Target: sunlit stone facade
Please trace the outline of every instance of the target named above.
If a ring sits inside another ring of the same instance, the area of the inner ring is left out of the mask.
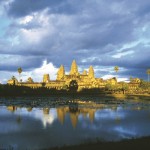
[[[63,84],[69,86],[69,84],[72,80],[76,80],[78,84],[78,90],[84,89],[85,88],[89,89],[90,88],[97,88],[104,87],[106,83],[105,83],[103,79],[99,78],[95,78],[94,70],[92,66],[90,66],[88,72],[85,70],[81,74],[78,70],[78,67],[75,60],[73,60],[71,67],[70,72],[67,76],[67,74],[65,74],[64,66],[63,68],[62,64],[57,74],[57,81],[65,83]]]
[[[33,80],[30,76],[27,81],[28,82],[18,82],[18,80],[14,77],[6,82],[11,85],[26,86],[33,88],[45,87],[51,89],[49,88],[54,88],[59,90],[62,89],[69,87],[70,82],[73,80],[74,80],[77,82],[78,86],[78,91],[79,91],[86,88],[86,89],[97,88],[101,88],[105,87],[105,86],[108,82],[114,84],[118,83],[117,82],[116,78],[113,78],[106,81],[101,78],[96,78],[95,75],[94,71],[93,66],[90,66],[88,70],[83,70],[83,71],[81,74],[78,70],[78,67],[76,62],[77,61],[73,60],[70,70],[70,73],[68,74],[65,73],[65,69],[63,65],[61,65],[57,73],[57,75],[56,80],[50,80],[50,75],[48,74],[44,74],[43,77],[43,81],[41,82],[33,82]]]

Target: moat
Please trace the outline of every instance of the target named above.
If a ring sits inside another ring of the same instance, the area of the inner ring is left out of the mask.
[[[103,141],[107,142],[112,141],[120,141],[126,139],[140,138],[141,137],[150,136],[150,132],[149,128],[150,124],[150,101],[141,99],[137,99],[119,100],[112,99],[93,97],[82,97],[78,98],[62,97],[35,97],[37,98],[31,97],[25,98],[22,97],[18,98],[1,98],[0,101],[0,148],[5,148],[12,147],[15,149],[38,149],[56,147],[60,147],[66,145],[76,145],[88,142]]]

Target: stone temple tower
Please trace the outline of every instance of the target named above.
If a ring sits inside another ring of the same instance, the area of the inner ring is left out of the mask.
[[[46,83],[50,82],[50,78],[49,74],[44,74],[43,77],[43,82]]]
[[[71,66],[70,75],[79,75],[78,68],[78,67],[75,60],[74,59]]]
[[[57,80],[59,80],[63,79],[63,78],[65,74],[65,70],[63,65],[61,65],[57,73]]]
[[[94,75],[95,77],[94,72],[93,66],[90,66],[89,68],[89,72],[88,77],[91,78],[95,78]]]
[[[83,75],[87,75],[87,71],[85,69],[82,74]]]

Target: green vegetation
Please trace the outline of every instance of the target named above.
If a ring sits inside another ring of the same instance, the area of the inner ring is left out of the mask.
[[[20,67],[18,68],[19,78],[19,82],[21,79],[22,68]]]
[[[106,91],[110,91],[112,93],[121,93],[125,94],[126,91],[128,91],[129,87],[128,83],[124,82],[120,82],[116,84],[107,83],[105,87]]]
[[[23,86],[7,85],[0,85],[0,96],[43,96],[41,95],[46,96],[55,94],[61,94],[63,93],[64,94],[69,92],[63,89],[61,90],[53,89],[54,88],[49,89],[44,87],[34,88],[36,89],[32,88]]]
[[[143,94],[150,93],[150,82],[149,82],[142,80],[141,81],[137,90],[137,92]]]
[[[148,82],[150,82],[150,69],[147,69],[146,73],[148,74]]]
[[[114,70],[116,73],[117,74],[119,70],[119,68],[120,67],[116,66],[115,65]]]
[[[76,80],[72,80],[69,85],[69,90],[75,92],[76,92],[78,88],[78,84]]]

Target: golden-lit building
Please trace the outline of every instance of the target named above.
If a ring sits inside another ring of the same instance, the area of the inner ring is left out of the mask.
[[[90,66],[88,70],[83,70],[82,74],[78,71],[78,67],[76,62],[77,61],[73,60],[69,74],[67,74],[65,73],[65,69],[63,65],[61,65],[57,73],[57,75],[56,80],[50,80],[50,75],[48,74],[44,74],[43,76],[43,80],[40,82],[34,82],[32,78],[30,77],[29,76],[26,82],[19,81],[13,76],[12,79],[8,80],[7,84],[11,85],[24,86],[30,87],[33,88],[37,88],[44,87],[50,89],[55,89],[59,90],[64,89],[68,89],[69,85],[70,85],[71,81],[76,81],[76,82],[78,86],[78,91],[82,90],[83,89],[102,88],[106,88],[104,87],[109,84],[114,85],[118,85],[117,78],[114,77],[106,80],[104,80],[101,78],[96,78],[95,75],[94,71],[93,66]],[[129,85],[129,89],[135,90],[138,88],[140,81],[140,79],[138,78],[133,78],[128,85]]]
[[[106,81],[105,81],[101,78],[96,78],[94,72],[94,70],[92,66],[90,66],[88,71],[86,70],[83,71],[83,73],[81,73],[78,71],[78,67],[75,60],[73,60],[70,71],[70,73],[68,74],[65,73],[65,69],[63,65],[61,65],[57,73],[57,77],[56,80],[50,80],[50,75],[48,74],[44,74],[43,77],[43,81],[41,82],[34,82],[32,78],[30,76],[26,82],[20,82],[14,77],[6,82],[10,85],[27,86],[27,87],[36,88],[43,87],[43,86],[50,89],[50,88],[61,89],[69,87],[70,82],[73,80],[74,80],[77,82],[78,86],[78,91],[85,88],[87,89],[94,88],[101,88],[105,87]]]
[[[69,86],[69,83],[73,80],[75,80],[78,84],[78,90],[80,90],[84,88],[88,88],[86,89],[93,88],[97,88],[104,87],[105,85],[105,81],[104,83],[103,79],[99,78],[95,78],[94,70],[92,66],[89,67],[89,71],[84,70],[83,73],[81,73],[78,71],[78,67],[75,60],[73,60],[71,67],[70,72],[67,76],[65,73],[65,70],[63,65],[61,65],[58,71],[57,76],[56,82],[60,83],[60,84]]]

